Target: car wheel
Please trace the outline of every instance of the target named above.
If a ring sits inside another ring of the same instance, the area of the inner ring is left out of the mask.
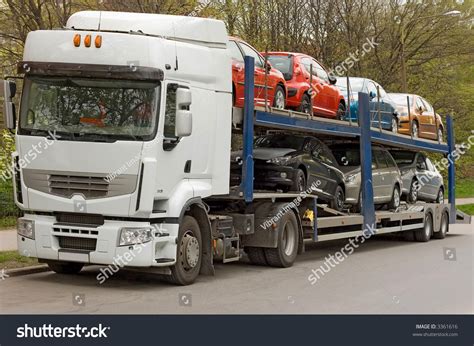
[[[338,185],[335,192],[334,198],[330,203],[330,207],[338,211],[342,211],[344,207],[345,199],[345,197],[343,189],[340,185]]]
[[[410,185],[410,187],[409,192],[407,197],[407,201],[412,204],[417,202],[418,198],[418,192],[417,183],[416,185],[417,180],[415,179],[413,179]]]
[[[438,130],[438,139],[439,141],[443,141],[443,131],[441,127],[439,127]]]
[[[346,108],[344,104],[341,102],[338,107],[336,115],[336,119],[339,120],[343,120],[346,112]]]
[[[413,138],[418,138],[419,134],[419,129],[418,122],[416,121],[412,121],[411,130],[411,131]]]
[[[306,114],[310,114],[311,112],[311,98],[308,94],[304,93],[298,111],[299,111]]]
[[[443,211],[440,223],[440,228],[438,232],[433,233],[433,238],[438,239],[444,239],[449,229],[449,220],[448,213]]]
[[[188,215],[185,215],[179,229],[177,244],[178,244],[176,264],[171,267],[171,272],[170,281],[178,285],[188,285],[193,283],[198,276],[200,271],[202,258],[202,239],[199,225],[195,218]]]
[[[391,131],[394,133],[398,133],[398,121],[397,117],[393,116],[395,117],[392,117],[391,126]]]
[[[83,263],[74,263],[76,262],[62,263],[49,262],[47,263],[50,269],[56,273],[61,274],[75,274],[79,273],[82,269],[84,265]]]
[[[444,202],[444,192],[443,188],[440,188],[437,195],[436,202],[436,203],[443,204]]]
[[[306,178],[304,172],[300,169],[298,169],[295,174],[293,181],[292,188],[291,186],[290,191],[293,191],[302,192],[306,190]]]
[[[416,241],[421,242],[425,242],[429,241],[433,232],[433,222],[432,217],[430,213],[427,213],[425,217],[424,227],[416,231],[414,231],[415,239]]]
[[[280,85],[279,84],[276,88],[273,103],[273,107],[279,109],[284,109],[285,107],[286,102],[285,99],[285,92],[282,86]]]
[[[392,195],[392,198],[388,206],[389,209],[397,209],[400,205],[400,190],[397,184],[394,188]]]
[[[278,227],[277,229],[278,233],[277,248],[264,248],[265,255],[268,265],[275,267],[282,267],[284,268],[292,266],[295,260],[297,255],[299,238],[298,225],[295,214],[290,210],[284,214],[284,215],[278,222]]]

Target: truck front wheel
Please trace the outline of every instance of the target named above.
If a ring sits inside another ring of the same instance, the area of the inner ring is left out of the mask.
[[[59,274],[75,274],[79,273],[82,269],[84,265],[83,263],[69,262],[48,262],[47,264],[51,270]]]
[[[188,215],[185,215],[179,228],[178,239],[177,260],[175,265],[171,269],[170,281],[175,284],[180,285],[188,285],[193,283],[198,276],[200,271],[202,258],[202,239],[199,225],[195,218]]]

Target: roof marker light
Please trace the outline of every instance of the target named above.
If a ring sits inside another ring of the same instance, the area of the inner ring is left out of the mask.
[[[73,40],[73,41],[75,47],[79,47],[80,45],[81,39],[81,35],[79,34],[75,34]]]
[[[100,48],[102,44],[102,37],[101,35],[97,35],[95,38],[95,46],[96,48]]]
[[[91,45],[91,35],[86,35],[84,41],[85,48],[86,47],[90,47]]]

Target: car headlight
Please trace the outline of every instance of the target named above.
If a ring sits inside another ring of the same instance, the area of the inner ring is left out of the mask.
[[[32,239],[35,239],[35,225],[33,220],[22,219],[20,218],[17,223],[17,230],[18,234],[24,237]]]
[[[290,162],[291,158],[290,156],[282,156],[284,157],[279,157],[273,158],[265,162],[269,163],[272,163],[278,165],[286,165]]]
[[[356,180],[357,175],[356,174],[353,174],[346,176],[344,180],[346,183],[350,183],[354,182],[355,178]]]
[[[139,228],[123,228],[121,229],[119,246],[130,245],[144,243],[148,242],[152,240],[152,232],[151,228],[145,227]]]

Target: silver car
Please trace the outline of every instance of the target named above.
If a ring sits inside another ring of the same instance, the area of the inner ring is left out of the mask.
[[[400,204],[402,185],[401,173],[389,151],[379,146],[372,146],[372,178],[374,198],[374,203],[379,205],[383,204],[387,204],[389,209],[397,209]],[[345,175],[345,186],[346,198],[345,202],[353,206],[354,211],[359,212],[361,209],[361,189],[362,183],[361,179],[360,156],[360,151],[359,144],[354,144],[338,144],[331,146],[332,151],[341,169]]]
[[[444,187],[443,178],[439,172],[430,160],[423,153],[397,149],[389,150],[401,171],[403,184],[402,195],[406,198],[409,203],[414,203],[418,200],[440,203],[444,203]]]

